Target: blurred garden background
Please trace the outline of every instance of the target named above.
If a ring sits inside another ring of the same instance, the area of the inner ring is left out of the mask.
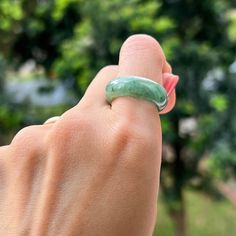
[[[236,0],[0,0],[0,145],[8,144],[15,133],[24,126],[43,123],[48,117],[62,114],[67,109],[77,103],[97,71],[107,64],[117,64],[120,45],[127,37],[136,33],[150,34],[160,42],[172,67],[174,73],[180,75],[181,80],[177,90],[178,103],[170,114],[162,116],[163,138],[163,166],[161,176],[161,191],[158,203],[158,219],[154,235],[167,236],[236,236],[236,89]]]

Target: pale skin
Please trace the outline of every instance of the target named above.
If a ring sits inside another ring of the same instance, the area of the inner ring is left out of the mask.
[[[26,127],[17,133],[10,145],[0,147],[0,235],[35,236],[146,236],[152,235],[156,220],[156,203],[159,187],[162,141],[160,119],[155,105],[149,102],[128,97],[118,98],[109,105],[105,99],[105,87],[109,80],[117,76],[133,75],[146,77],[162,84],[164,72],[171,72],[171,68],[167,62],[160,46],[156,40],[146,35],[135,35],[127,39],[121,48],[119,64],[105,67],[97,75],[78,104],[61,115],[59,119],[42,125]],[[172,93],[168,104],[163,113],[170,111],[175,103],[175,94]]]

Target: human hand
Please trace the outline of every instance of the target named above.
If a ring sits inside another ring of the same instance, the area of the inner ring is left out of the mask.
[[[26,127],[16,135],[10,145],[0,147],[0,235],[61,236],[76,236],[81,235],[90,236],[143,236],[152,235],[156,219],[156,202],[158,191],[161,161],[161,127],[158,113],[155,105],[149,102],[128,97],[121,97],[114,100],[111,106],[105,101],[105,86],[113,77],[132,75],[146,77],[162,84],[163,73],[170,73],[171,69],[166,60],[159,44],[151,37],[144,35],[131,36],[123,45],[120,54],[119,65],[105,67],[96,76],[78,105],[67,111],[55,122],[50,122],[43,125]],[[176,94],[172,93],[164,112],[168,112],[173,108]]]

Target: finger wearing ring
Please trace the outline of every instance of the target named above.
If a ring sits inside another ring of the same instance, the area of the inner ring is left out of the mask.
[[[106,100],[111,104],[113,100],[119,97],[123,97],[125,96],[132,97],[140,99],[143,99],[154,103],[159,111],[162,111],[166,106],[168,102],[168,97],[166,91],[163,87],[163,86],[158,83],[146,78],[135,76],[129,76],[125,77],[118,77],[112,80],[107,84],[106,89]]]

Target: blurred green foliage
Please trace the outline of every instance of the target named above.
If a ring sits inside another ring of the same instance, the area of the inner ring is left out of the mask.
[[[235,209],[231,205],[228,201],[221,201],[216,203],[211,199],[207,196],[198,192],[187,191],[185,191],[186,201],[186,213],[187,217],[186,219],[188,227],[188,235],[193,236],[211,236],[215,235],[220,236],[230,235],[235,235],[236,231],[235,219],[236,215]],[[155,231],[154,236],[170,236],[174,235],[174,225],[169,215],[163,200],[162,194],[158,203],[158,219]]]
[[[163,165],[161,180],[163,195],[176,229],[176,235],[186,235],[185,200],[184,191],[186,187],[205,192],[215,198],[220,196],[217,190],[217,182],[222,179],[235,178],[236,168],[236,127],[235,116],[236,112],[235,99],[236,84],[235,79],[236,73],[228,70],[236,57],[236,0],[112,0],[93,0],[89,1],[81,0],[53,0],[49,1],[25,0],[12,1],[8,0],[2,0],[0,4],[0,66],[1,70],[0,81],[1,100],[0,105],[0,137],[16,130],[23,126],[34,122],[39,123],[47,116],[60,114],[66,107],[45,110],[41,108],[15,104],[4,93],[4,71],[16,69],[27,60],[32,59],[39,65],[44,67],[49,78],[57,78],[70,85],[69,89],[73,90],[79,99],[98,70],[108,64],[117,64],[119,49],[125,39],[130,35],[137,33],[144,33],[152,35],[160,42],[173,69],[174,73],[180,75],[181,81],[177,89],[178,102],[175,109],[169,114],[162,117],[162,124],[164,136]],[[196,123],[196,127],[183,132],[182,124],[186,123],[189,118]],[[26,115],[41,109],[40,114],[31,116],[30,122]]]

